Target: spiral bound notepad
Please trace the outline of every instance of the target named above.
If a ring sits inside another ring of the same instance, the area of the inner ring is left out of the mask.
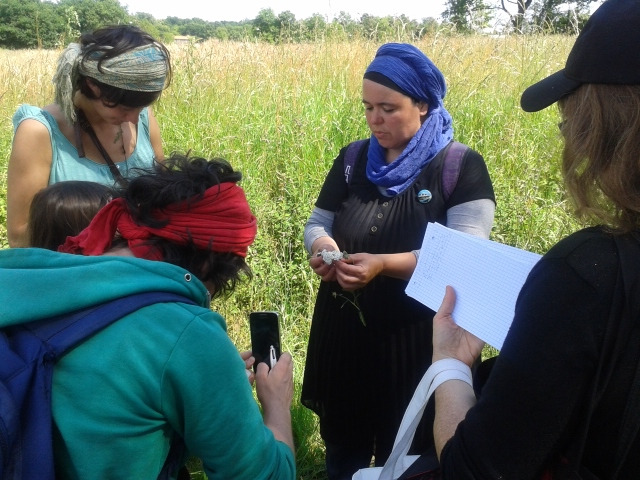
[[[531,269],[541,256],[531,252],[447,228],[437,223],[429,223],[424,238],[417,266],[406,289],[405,293],[437,312],[443,298],[446,285],[451,285],[455,289],[457,298],[453,316],[456,323],[500,351],[513,318],[515,303],[519,292]]]

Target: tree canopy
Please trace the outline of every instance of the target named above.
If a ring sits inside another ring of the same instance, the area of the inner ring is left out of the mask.
[[[485,31],[492,22],[495,26],[498,16],[504,20],[499,33],[573,33],[579,31],[589,17],[592,4],[600,4],[604,0],[494,0],[493,4],[485,0],[447,0],[446,9],[443,13],[443,19],[458,31],[464,33]]]
[[[16,49],[33,48],[59,48],[76,39],[80,33],[90,31],[100,26],[128,23],[138,25],[163,42],[171,42],[175,36],[188,36],[197,41],[212,38],[235,41],[261,41],[274,43],[307,42],[331,38],[342,40],[365,38],[378,41],[414,41],[437,30],[462,34],[488,31],[498,14],[508,18],[506,27],[509,32],[522,33],[533,31],[566,33],[574,32],[582,26],[588,17],[591,4],[603,0],[575,0],[569,3],[562,0],[447,0],[440,24],[435,18],[411,19],[404,15],[381,17],[364,14],[358,20],[343,11],[331,20],[317,13],[306,19],[297,19],[291,11],[285,11],[277,15],[269,8],[261,10],[254,20],[209,22],[198,18],[184,19],[173,17],[159,20],[147,13],[132,14],[116,0],[61,0],[57,2],[37,0],[0,0],[0,48]]]

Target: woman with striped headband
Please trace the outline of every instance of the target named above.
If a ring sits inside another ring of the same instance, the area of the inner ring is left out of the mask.
[[[134,26],[125,25],[106,27],[82,35],[79,42],[70,44],[61,54],[53,80],[55,92],[55,102],[42,108],[25,104],[20,106],[13,117],[14,136],[8,171],[7,200],[7,227],[9,243],[12,247],[25,246],[29,208],[33,196],[47,185],[66,180],[85,180],[113,186],[124,181],[136,167],[149,168],[155,159],[164,159],[159,126],[149,107],[155,101],[170,82],[171,75],[170,56],[166,48],[147,33]]]

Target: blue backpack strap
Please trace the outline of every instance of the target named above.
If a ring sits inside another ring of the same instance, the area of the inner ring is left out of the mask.
[[[348,145],[344,157],[344,166],[345,182],[350,185],[354,167],[359,153],[367,139],[362,139],[353,142]]]
[[[57,357],[61,356],[69,350],[95,333],[117,320],[143,307],[157,303],[177,302],[195,304],[194,301],[184,296],[167,292],[146,292],[135,294],[81,310],[69,315],[62,315],[24,325],[33,335],[48,345],[49,351]]]
[[[166,292],[149,292],[124,297],[76,312],[17,326],[8,327],[2,333],[1,344],[12,351],[11,366],[7,364],[0,367],[3,380],[0,384],[0,414],[0,443],[6,442],[8,446],[3,444],[0,460],[0,478],[25,479],[36,478],[46,480],[55,478],[52,438],[51,411],[51,389],[54,364],[60,357],[87,338],[120,318],[145,306],[161,302],[177,302],[195,304],[193,300],[183,296]],[[8,367],[15,370],[7,380]],[[11,382],[10,389],[5,386],[4,381]],[[15,368],[18,361],[22,364],[22,368]]]
[[[446,148],[443,168],[442,173],[442,179],[443,197],[446,203],[456,186],[461,168],[462,160],[469,147],[457,141],[452,141]]]

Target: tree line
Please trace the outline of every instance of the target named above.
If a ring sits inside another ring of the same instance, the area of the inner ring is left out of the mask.
[[[495,29],[495,19],[501,16],[502,22],[499,33],[546,33],[575,34],[580,30],[590,15],[591,9],[594,4],[600,5],[604,0],[494,0],[490,2],[486,0],[446,0],[446,9],[442,14],[444,20],[449,24],[455,26],[457,32],[469,33],[483,31],[493,24]]]
[[[105,25],[129,23],[137,25],[164,42],[171,42],[175,36],[189,36],[197,40],[213,39],[236,41],[261,41],[274,43],[305,42],[329,39],[347,40],[357,38],[385,41],[391,38],[406,41],[417,40],[436,31],[464,34],[490,31],[490,26],[495,31],[495,18],[500,15],[507,20],[500,26],[500,33],[524,33],[533,31],[559,33],[576,32],[588,18],[590,5],[603,0],[580,0],[569,2],[562,0],[494,0],[493,4],[485,0],[447,0],[441,23],[432,18],[410,19],[404,15],[380,17],[365,14],[356,20],[344,11],[330,20],[319,14],[303,19],[296,19],[293,13],[285,11],[277,15],[270,9],[262,9],[255,19],[240,21],[206,21],[198,18],[184,19],[173,17],[158,19],[147,13],[132,14],[116,0],[61,0],[57,2],[36,0],[0,0],[0,48],[13,49],[42,48],[59,48],[76,39],[80,34]]]

